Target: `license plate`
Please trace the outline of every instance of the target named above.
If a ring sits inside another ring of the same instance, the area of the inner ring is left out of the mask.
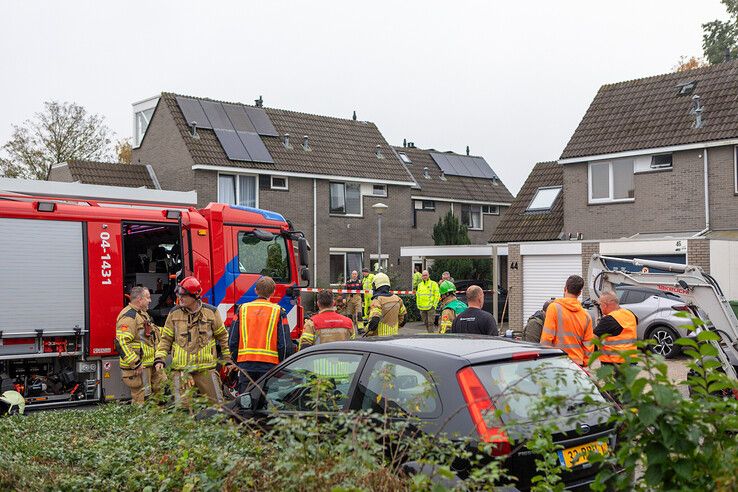
[[[608,446],[606,442],[591,442],[585,444],[558,451],[559,460],[562,465],[567,468],[571,468],[588,462],[588,455],[592,452],[604,455],[608,453]]]

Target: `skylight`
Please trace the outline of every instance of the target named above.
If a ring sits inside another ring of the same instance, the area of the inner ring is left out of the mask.
[[[561,187],[548,187],[544,188],[539,188],[529,205],[526,211],[535,211],[539,212],[544,211],[549,211],[552,207],[556,199],[561,191]]]
[[[399,155],[402,161],[407,164],[411,164],[412,162],[410,158],[404,153],[399,153]]]

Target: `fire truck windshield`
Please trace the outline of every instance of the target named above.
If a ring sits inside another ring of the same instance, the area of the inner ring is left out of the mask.
[[[272,277],[276,283],[288,283],[290,279],[289,260],[285,238],[276,234],[269,240],[260,239],[250,232],[239,232],[238,240],[239,269],[241,273],[265,275]]]

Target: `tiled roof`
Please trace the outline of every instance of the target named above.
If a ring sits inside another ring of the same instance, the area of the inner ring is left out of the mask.
[[[562,166],[555,161],[536,164],[526,180],[512,204],[502,217],[489,242],[497,243],[527,241],[557,240],[563,229],[564,218],[563,213],[563,189],[555,200],[552,209],[548,212],[526,212],[538,189],[544,187],[563,186],[563,173]]]
[[[738,60],[712,66],[607,85],[601,87],[563,152],[561,159],[711,141],[738,137]],[[703,126],[699,129],[694,127],[695,117],[690,113],[693,95],[699,95],[704,110],[702,114]],[[678,85],[693,81],[697,83],[691,94],[678,95]]]
[[[166,104],[173,115],[181,134],[196,165],[212,165],[297,173],[374,179],[412,184],[412,179],[375,125],[369,122],[315,115],[278,109],[264,108],[278,133],[290,135],[290,149],[284,146],[282,137],[261,136],[275,163],[260,163],[229,160],[213,130],[198,129],[199,138],[192,138],[183,114],[177,103],[175,94],[163,93],[159,104]],[[303,148],[303,136],[308,136],[309,150]],[[376,157],[377,144],[381,148],[382,159]]]
[[[447,198],[452,199],[501,203],[511,203],[514,197],[500,180],[494,181],[490,179],[445,175],[445,179],[441,179],[441,170],[430,154],[431,150],[425,150],[413,147],[395,147],[396,152],[406,154],[413,163],[405,165],[414,178],[420,189],[413,189],[413,195],[437,198]],[[428,168],[430,179],[424,177],[424,167]]]
[[[84,184],[91,184],[128,187],[144,187],[152,189],[157,189],[146,166],[135,164],[128,164],[104,162],[74,160],[66,163],[74,180]]]

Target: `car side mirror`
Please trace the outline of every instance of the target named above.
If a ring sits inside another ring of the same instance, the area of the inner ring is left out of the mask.
[[[301,280],[305,282],[305,284],[301,284],[300,287],[308,287],[310,284],[311,278],[310,271],[308,267],[305,266],[301,268],[300,272],[300,276]]]

